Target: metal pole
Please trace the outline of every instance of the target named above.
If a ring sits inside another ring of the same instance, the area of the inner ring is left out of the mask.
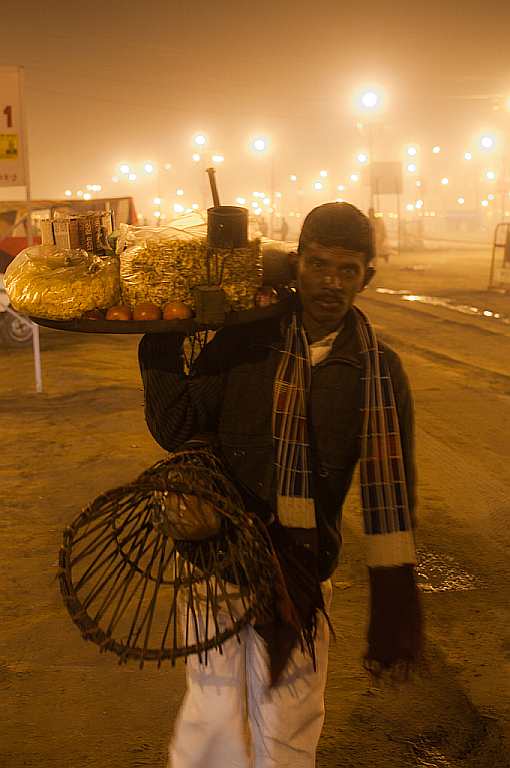
[[[275,184],[274,161],[274,156],[271,152],[270,163],[270,194],[271,204],[270,227],[270,235],[271,239],[274,239],[274,228],[275,206]]]
[[[370,121],[368,124],[369,154],[370,164],[370,208],[374,209],[374,190],[373,188],[374,184],[373,171],[374,167],[373,146],[373,126]]]
[[[20,67],[18,80],[19,86],[21,129],[26,194],[27,208],[27,242],[29,247],[33,245],[32,213],[32,205],[28,149],[28,140],[24,99],[24,68]],[[32,323],[32,339],[34,362],[34,370],[36,390],[39,394],[43,391],[39,331],[39,327],[34,323]]]

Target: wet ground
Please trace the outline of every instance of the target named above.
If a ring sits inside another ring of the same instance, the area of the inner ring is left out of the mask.
[[[345,510],[343,563],[336,573],[332,617],[337,637],[331,647],[326,721],[318,755],[318,768],[507,768],[510,764],[510,612],[508,593],[510,541],[509,418],[510,392],[510,327],[479,313],[463,313],[435,303],[403,300],[402,295],[429,296],[510,316],[510,297],[486,291],[490,252],[426,252],[396,256],[381,265],[373,286],[360,301],[380,333],[401,353],[416,396],[419,483],[419,578],[427,619],[427,659],[421,673],[407,683],[394,681],[374,686],[362,668],[368,596],[364,547],[355,487]],[[136,359],[137,337],[75,335],[45,329],[40,333],[43,356],[44,394],[34,394],[31,350],[1,351],[0,418],[2,443],[0,541],[0,698],[3,715],[0,725],[0,765],[9,768],[164,768],[167,739],[183,692],[183,669],[123,667],[82,640],[63,608],[56,581],[59,549],[63,528],[95,495],[128,481],[164,454],[146,431]],[[410,293],[384,293],[376,288]]]

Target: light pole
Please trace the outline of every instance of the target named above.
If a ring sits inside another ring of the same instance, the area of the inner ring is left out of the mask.
[[[265,154],[269,153],[270,173],[270,196],[271,206],[270,221],[269,234],[272,239],[274,235],[275,199],[275,176],[274,153],[273,151],[269,149],[269,143],[267,138],[260,136],[252,140],[251,145],[254,152],[258,154]]]
[[[356,101],[357,103],[357,111],[362,113],[367,118],[366,127],[367,127],[369,151],[369,162],[370,182],[369,186],[370,208],[374,208],[374,131],[375,118],[381,113],[383,102],[383,95],[381,89],[373,87],[362,90],[358,93]]]

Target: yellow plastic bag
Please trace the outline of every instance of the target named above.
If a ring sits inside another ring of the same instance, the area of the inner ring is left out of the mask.
[[[66,320],[80,317],[85,312],[92,309],[105,309],[120,302],[119,260],[115,257],[100,258],[81,249],[65,250],[49,245],[36,245],[24,249],[8,266],[5,274],[4,283],[13,308],[27,315],[56,320]]]

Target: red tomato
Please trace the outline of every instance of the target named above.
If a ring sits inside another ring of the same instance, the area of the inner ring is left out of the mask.
[[[163,319],[167,320],[182,319],[186,319],[191,318],[193,314],[191,308],[183,302],[174,301],[176,302],[170,302],[165,305],[163,309]]]
[[[161,312],[160,308],[156,305],[150,302],[141,302],[134,307],[133,314],[133,320],[157,320],[161,319]]]
[[[132,315],[131,311],[129,307],[125,305],[117,305],[109,308],[106,313],[106,319],[109,320],[128,320],[128,321],[132,319]]]

